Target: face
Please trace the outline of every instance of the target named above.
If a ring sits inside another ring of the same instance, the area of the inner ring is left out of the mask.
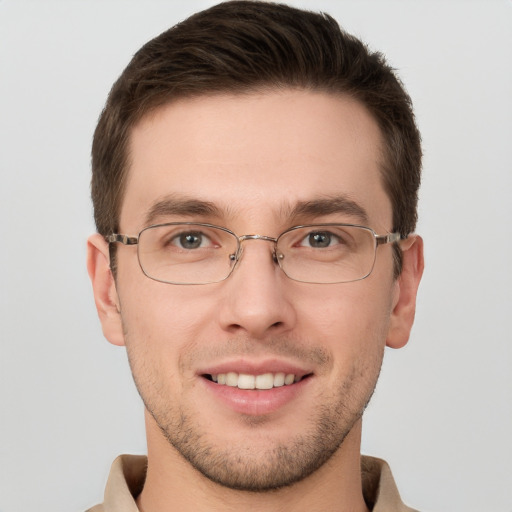
[[[230,277],[222,282],[205,285],[169,285],[146,278],[139,267],[135,246],[118,246],[118,272],[112,300],[119,311],[119,341],[126,345],[134,378],[149,415],[150,437],[165,437],[169,444],[207,478],[236,489],[262,490],[293,484],[316,470],[338,451],[345,437],[357,424],[374,388],[379,373],[384,347],[390,338],[401,287],[393,278],[392,248],[388,245],[379,247],[373,274],[361,281],[341,284],[306,284],[288,279],[272,259],[273,244],[266,240],[244,240],[242,258]],[[183,221],[205,222],[229,228],[238,235],[257,234],[275,237],[292,226],[310,223],[364,223],[380,234],[391,231],[392,210],[380,178],[381,142],[378,126],[361,105],[345,97],[292,90],[235,96],[216,96],[177,101],[161,109],[134,128],[131,141],[131,161],[119,232],[133,236],[149,224]],[[246,381],[254,380],[269,389],[241,389]],[[112,341],[116,327],[104,326],[105,333]],[[288,380],[291,384],[279,385],[284,375]]]

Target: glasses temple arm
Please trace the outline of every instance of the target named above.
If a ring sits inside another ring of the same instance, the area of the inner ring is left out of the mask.
[[[131,237],[126,235],[118,234],[112,234],[108,236],[107,235],[106,240],[108,243],[112,243],[119,242],[125,245],[134,245],[138,244],[138,237]]]
[[[383,235],[377,235],[376,237],[377,245],[381,245],[391,243],[398,242],[402,239],[400,233],[391,233]]]

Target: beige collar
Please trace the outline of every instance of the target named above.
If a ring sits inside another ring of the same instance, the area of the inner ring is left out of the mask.
[[[135,502],[135,497],[139,495],[142,490],[146,476],[147,460],[146,456],[122,455],[115,459],[112,465],[105,492],[104,503],[93,508],[86,512],[139,512]],[[363,492],[364,497],[370,509],[374,512],[418,512],[406,506],[402,501],[388,465],[384,460],[366,456],[362,456],[361,461]]]

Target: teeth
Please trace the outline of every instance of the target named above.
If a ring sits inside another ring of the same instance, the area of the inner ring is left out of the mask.
[[[274,377],[272,373],[268,373],[260,375],[259,375],[255,377],[255,388],[258,389],[270,389],[273,387],[274,383]]]
[[[285,378],[285,385],[289,385],[293,383],[294,383],[295,377],[293,374],[287,374]]]
[[[267,373],[259,375],[254,375],[231,372],[221,374],[211,375],[212,380],[219,384],[248,390],[255,389],[264,390],[271,389],[274,387],[280,387],[284,385],[290,385],[301,380],[301,378],[293,374],[287,374],[280,372],[274,374],[272,373]]]
[[[274,381],[273,383],[274,387],[280,387],[284,385],[285,383],[285,374],[283,373],[276,373],[274,376]]]
[[[237,373],[233,372],[228,372],[226,375],[226,384],[227,386],[236,387],[238,386],[239,375]]]
[[[254,389],[255,387],[255,380],[256,380],[255,376],[251,375],[243,374],[239,374],[238,377],[238,388],[243,389]]]

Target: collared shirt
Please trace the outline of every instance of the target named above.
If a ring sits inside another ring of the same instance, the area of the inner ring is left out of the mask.
[[[106,488],[103,504],[97,505],[85,512],[140,512],[134,500],[142,490],[146,476],[147,460],[146,456],[121,455],[113,462]],[[368,507],[374,512],[418,512],[406,506],[402,501],[388,465],[384,460],[366,456],[362,456],[361,462],[362,474],[363,494]]]

